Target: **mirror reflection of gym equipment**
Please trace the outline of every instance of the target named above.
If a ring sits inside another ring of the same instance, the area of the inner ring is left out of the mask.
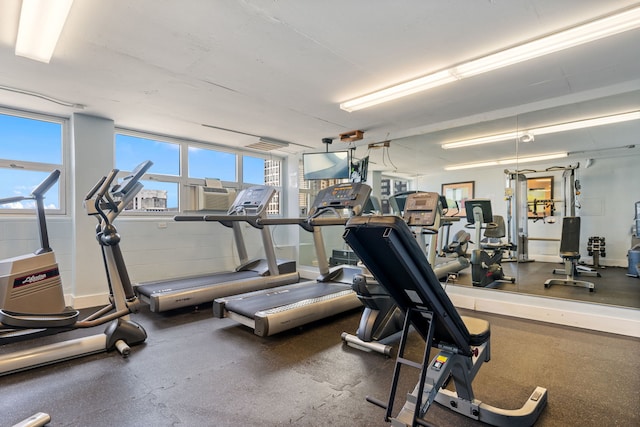
[[[507,207],[508,239],[511,246],[510,259],[519,262],[530,262],[528,246],[530,240],[546,240],[559,241],[559,239],[535,237],[529,236],[528,227],[530,218],[536,221],[540,219],[544,222],[556,222],[553,216],[556,211],[561,212],[562,216],[576,216],[576,193],[579,189],[579,182],[575,179],[575,171],[580,164],[563,167],[553,167],[542,170],[505,170],[507,185],[505,192]],[[534,194],[530,197],[529,180],[528,176],[542,173],[547,175],[556,171],[562,171],[562,199],[553,199],[553,178],[544,177],[550,180],[548,192],[544,189],[545,197],[548,193],[549,198],[541,200],[536,199]],[[561,204],[561,209],[556,209],[556,204]]]
[[[511,253],[509,260],[521,263],[535,261],[529,257],[529,241],[558,241],[560,245],[559,255],[566,267],[553,269],[552,274],[565,275],[564,279],[549,279],[545,281],[545,288],[555,285],[569,285],[588,288],[592,293],[595,288],[593,283],[577,279],[579,275],[597,277],[602,277],[596,269],[600,268],[599,259],[606,256],[604,237],[596,236],[589,237],[587,247],[588,255],[593,257],[593,265],[587,265],[580,261],[580,218],[576,216],[576,209],[579,205],[578,197],[581,193],[581,183],[575,176],[580,164],[552,167],[542,170],[523,170],[513,171],[505,170],[508,186],[505,193],[508,207],[509,237]],[[528,231],[529,221],[537,222],[541,220],[543,224],[556,222],[554,212],[560,212],[563,218],[561,238],[547,237],[531,237]],[[554,199],[553,177],[528,178],[528,175],[546,174],[562,171],[562,199]],[[562,205],[558,210],[556,204]]]
[[[491,201],[486,199],[474,199],[465,201],[465,207],[467,218],[467,228],[475,229],[475,240],[476,248],[471,251],[472,286],[488,287],[492,286],[497,282],[506,282],[515,283],[515,277],[506,276],[501,265],[503,258],[503,250],[509,246],[499,242],[504,235],[504,221],[502,217],[494,216],[492,212]],[[482,230],[485,230],[485,240],[482,239]]]

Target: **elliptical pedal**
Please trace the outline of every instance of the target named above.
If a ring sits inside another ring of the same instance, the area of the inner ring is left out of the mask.
[[[60,328],[69,327],[75,324],[79,316],[80,311],[70,309],[61,313],[45,314],[23,313],[14,312],[0,309],[0,323],[8,327],[21,328],[31,328],[35,329],[44,328]]]

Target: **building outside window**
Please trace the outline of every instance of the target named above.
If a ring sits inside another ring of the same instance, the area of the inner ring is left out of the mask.
[[[116,134],[116,166],[123,171],[130,171],[142,161],[151,160],[154,164],[143,181],[144,189],[140,194],[140,201],[130,211],[145,212],[166,212],[171,213],[195,210],[209,210],[211,205],[202,202],[202,188],[212,184],[221,189],[205,189],[218,193],[227,189],[230,203],[238,191],[251,185],[271,185],[277,188],[278,192],[268,207],[268,214],[280,214],[281,168],[282,160],[275,158],[264,159],[260,157],[247,155],[229,148],[195,141],[182,140],[177,138],[163,137],[132,131],[118,130]],[[224,209],[219,203],[215,203],[215,209]]]

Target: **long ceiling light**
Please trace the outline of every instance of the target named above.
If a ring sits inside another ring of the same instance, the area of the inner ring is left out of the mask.
[[[553,53],[604,38],[640,27],[640,7],[636,7],[617,14],[612,15],[566,30],[511,48],[474,60],[407,82],[396,85],[341,103],[340,108],[346,111],[351,112],[366,108],[459,80]]]
[[[567,157],[569,153],[565,152],[558,152],[526,157],[511,158],[501,159],[489,161],[457,164],[447,166],[443,169],[449,171],[483,167],[524,163],[549,160]]]
[[[24,57],[45,63],[49,63],[52,56],[70,10],[73,0],[22,0],[22,5],[15,49],[15,55]]]
[[[519,140],[526,135],[530,137],[572,130],[587,128],[640,119],[640,110],[625,113],[586,119],[570,122],[535,128],[528,129],[515,132],[510,132],[445,143],[440,147],[444,149],[460,148],[502,141],[510,141]]]

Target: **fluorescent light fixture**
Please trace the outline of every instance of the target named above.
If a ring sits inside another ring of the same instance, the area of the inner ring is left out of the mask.
[[[369,107],[459,80],[501,68],[604,38],[640,27],[640,7],[636,7],[617,14],[607,16],[570,29],[558,32],[542,38],[477,59],[407,82],[392,86],[382,90],[341,103],[340,108],[349,112]]]
[[[73,0],[22,0],[22,5],[15,51],[16,55],[42,62],[49,63],[57,43],[70,10]]]
[[[445,149],[458,148],[477,145],[509,140],[514,140],[519,137],[520,132],[508,132],[499,134],[486,136],[464,140],[446,143],[442,144],[441,148]]]
[[[509,132],[446,143],[442,144],[440,148],[447,149],[458,148],[510,140],[519,140],[526,135],[534,137],[540,135],[555,133],[572,130],[587,128],[640,119],[640,111],[632,111],[632,112],[586,119],[576,121],[513,132]]]
[[[533,134],[534,136],[560,132],[571,130],[593,127],[610,124],[640,119],[640,110],[621,114],[600,117],[587,119],[555,125],[554,125],[532,129],[528,132]]]
[[[568,152],[559,152],[557,153],[552,153],[526,157],[509,158],[490,161],[469,163],[446,166],[444,169],[448,171],[465,169],[512,164],[516,164],[549,160],[560,158],[568,157]]]
[[[362,109],[399,98],[406,96],[455,81],[457,78],[450,74],[448,70],[429,75],[375,92],[340,104],[340,108],[346,111],[350,112]]]

